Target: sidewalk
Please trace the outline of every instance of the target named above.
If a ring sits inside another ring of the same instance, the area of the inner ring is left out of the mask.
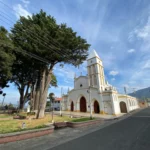
[[[131,113],[127,115],[125,115],[119,119],[117,119],[109,121],[104,121],[103,123],[90,126],[77,128],[69,128],[69,127],[58,130],[55,130],[55,132],[49,135],[42,136],[37,138],[29,139],[21,141],[12,142],[3,144],[0,144],[0,150],[37,150],[48,150],[51,148],[67,142],[83,136],[84,136],[93,132],[97,132],[99,130],[116,123],[121,121],[142,110],[143,109],[138,109],[138,110]],[[85,114],[83,113],[75,113],[78,114]],[[59,112],[60,111],[56,112],[58,114]],[[99,115],[98,113],[97,115]]]
[[[81,117],[89,117],[90,115],[90,113],[86,112],[87,113],[77,112],[72,112],[66,111],[62,111],[62,115],[74,116]],[[92,113],[93,117],[97,118],[106,119],[113,119],[117,117],[121,117],[122,116],[126,114],[122,113],[116,116],[112,115],[108,115],[104,114],[105,115],[99,114],[97,114],[93,113],[93,115]],[[60,113],[60,111],[54,111],[55,116],[56,115],[59,115]]]
[[[51,148],[67,142],[86,135],[101,129],[114,123],[118,121],[119,120],[114,120],[110,121],[104,121],[104,122],[100,124],[92,125],[86,127],[74,128],[69,128],[69,127],[56,130],[55,131],[54,133],[47,135],[35,138],[19,141],[2,144],[0,144],[0,150],[48,150]]]

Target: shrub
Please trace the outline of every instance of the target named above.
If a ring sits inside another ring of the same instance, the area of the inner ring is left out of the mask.
[[[27,115],[30,116],[31,115],[35,115],[35,112],[28,112]]]

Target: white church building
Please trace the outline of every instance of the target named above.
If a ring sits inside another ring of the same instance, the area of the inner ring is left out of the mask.
[[[117,115],[121,113],[127,113],[136,109],[139,108],[138,102],[136,98],[128,95],[119,94],[116,89],[116,88],[106,82],[104,72],[104,68],[102,62],[102,61],[94,49],[89,56],[87,60],[87,68],[88,74],[89,75],[85,76],[74,77],[74,88],[65,95],[63,96],[62,105],[62,110],[66,111],[79,112],[88,112],[92,111],[94,113],[106,114],[113,115]]]

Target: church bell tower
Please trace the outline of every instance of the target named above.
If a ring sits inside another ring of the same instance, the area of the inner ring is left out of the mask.
[[[100,91],[103,91],[104,90],[104,86],[106,85],[105,81],[105,77],[104,72],[102,61],[98,55],[95,50],[92,50],[92,51],[89,56],[87,60],[87,64],[88,74],[89,84],[90,86],[99,88]]]

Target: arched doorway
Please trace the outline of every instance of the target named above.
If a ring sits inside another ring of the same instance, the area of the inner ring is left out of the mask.
[[[99,105],[98,101],[94,101],[94,111],[95,113],[99,113],[100,112]]]
[[[74,111],[74,104],[72,100],[71,105],[71,111]]]
[[[86,106],[86,99],[83,97],[81,97],[80,102],[80,112],[86,112],[87,111]]]
[[[127,113],[127,109],[126,104],[125,102],[120,102],[120,107],[121,113]]]

